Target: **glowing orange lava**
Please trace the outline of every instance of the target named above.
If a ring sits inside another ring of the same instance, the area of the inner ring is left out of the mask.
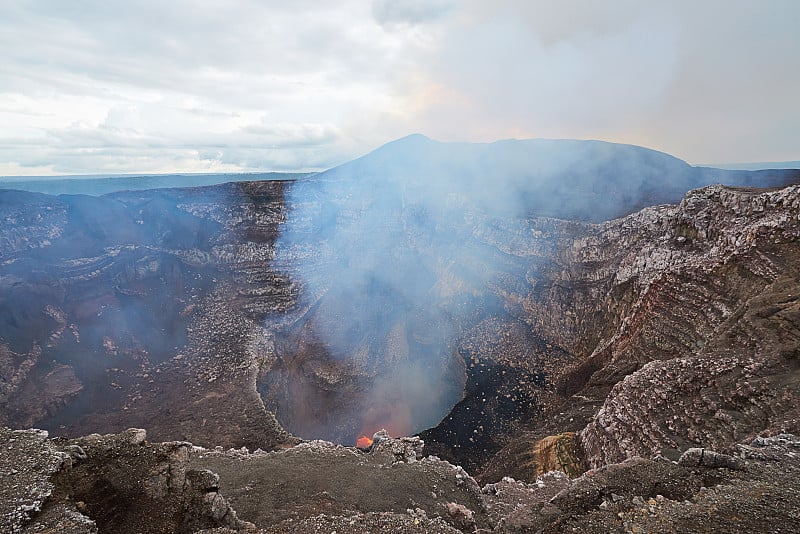
[[[357,447],[364,449],[371,447],[373,440],[370,438],[366,436],[362,436],[358,438],[356,443]]]

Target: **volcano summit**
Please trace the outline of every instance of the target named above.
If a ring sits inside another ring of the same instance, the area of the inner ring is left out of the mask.
[[[122,532],[236,530],[347,532],[379,527],[404,531],[606,531],[625,528],[723,530],[766,527],[798,516],[790,476],[799,466],[790,451],[797,446],[800,333],[800,185],[800,170],[735,171],[696,167],[651,149],[593,141],[535,140],[474,144],[441,143],[411,135],[342,166],[294,181],[244,182],[196,188],[118,192],[97,197],[0,191],[0,424],[14,428],[42,427],[59,438],[48,440],[41,433],[5,431],[4,441],[47,459],[24,469],[3,463],[40,484],[11,485],[1,520],[11,529],[53,527]],[[777,496],[740,521],[732,513],[750,507],[748,492]],[[704,524],[696,519],[712,504],[719,512]]]

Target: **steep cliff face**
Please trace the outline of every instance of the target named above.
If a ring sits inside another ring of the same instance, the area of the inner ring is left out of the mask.
[[[60,434],[72,435],[146,425],[164,439],[220,440],[224,444],[251,444],[270,447],[286,438],[254,388],[260,363],[269,357],[269,338],[261,334],[263,317],[292,300],[287,281],[269,272],[264,257],[279,225],[283,183],[267,182],[196,189],[126,193],[111,197],[62,196],[58,197],[3,191],[2,262],[0,269],[0,372],[2,376],[1,423],[17,427],[42,426]]]
[[[527,273],[532,287],[523,304],[535,333],[546,341],[567,348],[579,361],[558,378],[561,393],[601,401],[615,385],[602,409],[579,438],[590,464],[596,466],[638,455],[649,456],[665,449],[683,449],[694,443],[724,448],[761,432],[796,427],[797,415],[794,402],[797,345],[798,243],[800,228],[797,186],[769,192],[716,186],[690,192],[680,205],[648,208],[628,217],[599,225],[590,225],[546,237],[557,245],[549,266]]]
[[[798,426],[797,394],[798,350],[800,341],[798,240],[800,229],[797,186],[777,191],[762,192],[711,188],[691,193],[676,210],[673,218],[683,253],[670,253],[668,263],[652,274],[647,263],[639,263],[632,272],[644,283],[622,329],[590,356],[603,368],[592,376],[586,387],[603,389],[625,369],[641,368],[614,387],[602,408],[579,438],[591,465],[595,466],[637,455],[647,456],[668,449],[683,449],[694,443],[723,448],[761,433]],[[667,255],[664,249],[651,253],[650,258]]]
[[[679,205],[648,208],[624,218],[598,224],[533,219],[528,222],[525,250],[532,252],[522,291],[505,293],[507,307],[545,347],[559,347],[567,357],[546,356],[552,364],[545,376],[552,387],[537,391],[538,407],[506,418],[517,422],[516,429],[533,431],[529,438],[513,440],[488,469],[496,475],[536,462],[531,455],[546,428],[553,433],[582,430],[580,425],[591,422],[578,438],[589,465],[596,466],[639,455],[648,457],[665,450],[679,451],[698,444],[724,448],[761,432],[795,428],[793,373],[797,339],[796,310],[799,221],[798,186],[766,191],[715,186],[690,192]],[[471,457],[435,446],[473,429],[459,413],[470,398],[468,386],[466,396],[438,428],[424,435],[432,440],[431,450],[446,456],[451,454],[467,465],[481,454],[470,448]],[[511,328],[480,332],[482,358],[491,359],[492,339],[508,339]],[[537,358],[512,349],[506,354],[528,366]],[[529,351],[537,344],[527,341]]]

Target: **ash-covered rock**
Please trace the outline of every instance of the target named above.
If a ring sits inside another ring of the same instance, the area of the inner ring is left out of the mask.
[[[0,429],[5,444],[0,451],[0,468],[9,471],[4,476],[2,504],[7,507],[1,518],[3,532],[37,532],[44,531],[73,533],[107,532],[130,533],[163,532],[194,532],[201,529],[223,527],[241,531],[252,527],[239,519],[226,500],[218,491],[217,475],[206,470],[190,469],[188,463],[191,444],[180,442],[150,444],[145,440],[146,434],[143,429],[131,429],[120,434],[92,435],[74,440],[48,439],[43,431],[11,431]]]
[[[443,522],[457,528],[469,523],[484,528],[489,525],[478,485],[463,469],[433,457],[419,458],[422,442],[417,438],[392,438],[385,432],[375,433],[373,446],[367,451],[318,440],[301,444],[283,451],[245,453],[235,450],[194,450],[190,463],[195,468],[206,468],[220,475],[220,490],[228,499],[240,518],[264,528],[297,532],[315,525],[328,524],[326,517],[356,513],[366,516],[347,519],[354,522],[352,528],[343,532],[357,532],[361,524],[377,524],[384,520],[399,527],[411,525],[421,529],[428,525],[435,526]],[[407,517],[409,510],[420,510],[414,518]],[[341,520],[335,519],[334,524],[341,526]]]
[[[485,485],[482,489],[487,510],[495,526],[495,532],[512,532],[516,530],[523,530],[535,525],[541,524],[543,516],[551,515],[559,511],[549,503],[551,498],[570,485],[569,478],[562,472],[551,472],[536,478],[533,483],[517,481],[507,476],[498,482]]]
[[[463,532],[453,527],[439,517],[429,518],[423,514],[403,514],[392,512],[371,512],[348,515],[331,515],[323,514],[303,519],[296,520],[292,519],[286,520],[274,526],[258,531],[265,534],[330,534],[334,532],[338,534],[358,534],[366,532],[392,532],[418,534],[455,534]]]
[[[270,448],[291,440],[265,408],[255,385],[260,366],[270,364],[269,337],[262,327],[266,313],[283,313],[294,300],[287,280],[270,269],[271,246],[282,218],[284,182],[258,182],[189,189],[130,192],[103,197],[70,196],[61,198],[4,190],[0,219],[0,316],[3,326],[0,331],[0,424],[22,427],[43,426],[66,437],[145,426],[160,440],[182,439],[226,445]]]
[[[40,510],[55,488],[50,478],[61,469],[68,457],[65,453],[58,450],[48,438],[47,432],[39,430],[14,431],[0,427],[0,471],[2,478],[0,485],[0,530],[7,532],[19,532]]]
[[[424,442],[417,436],[408,437],[392,438],[384,428],[374,434],[372,438],[373,441],[370,450],[371,453],[383,455],[391,454],[397,462],[406,462],[413,463],[421,456],[424,448]]]
[[[702,448],[690,448],[681,455],[677,463],[681,466],[686,467],[695,467],[726,468],[736,470],[744,469],[746,464],[742,459]]]
[[[763,436],[737,449],[742,457],[750,450],[747,470],[719,469],[737,459],[724,459],[705,452],[712,460],[673,462],[659,456],[651,460],[636,458],[589,471],[574,480],[561,472],[549,472],[528,483],[507,478],[480,488],[463,469],[433,457],[399,461],[392,451],[405,448],[400,440],[381,435],[384,449],[366,452],[318,440],[276,452],[200,448],[184,442],[151,443],[141,439],[144,431],[133,429],[121,434],[89,436],[75,440],[49,439],[39,431],[4,431],[0,452],[4,477],[2,526],[4,532],[128,533],[187,532],[214,534],[298,532],[465,532],[683,532],[794,531],[800,509],[800,491],[795,482],[800,472],[800,438],[790,434]],[[68,451],[80,447],[86,457],[76,464],[70,461]],[[16,484],[4,472],[12,465],[17,478],[27,484]]]
[[[800,198],[800,188],[794,186],[779,190],[759,191],[713,187],[691,192],[680,206],[662,209],[656,217],[646,210],[630,217],[650,220],[650,226],[638,222],[634,227],[661,228],[624,255],[616,278],[628,280],[628,289],[636,288],[617,331],[596,346],[591,357],[569,374],[570,387],[590,395],[608,395],[603,406],[579,437],[590,466],[598,466],[636,456],[650,456],[665,451],[679,454],[692,446],[706,446],[727,454],[735,443],[749,440],[763,431],[795,430],[799,419],[796,357],[800,346],[800,224],[795,206]],[[690,232],[694,243],[691,248],[675,249],[669,240],[659,239],[666,232]],[[607,223],[609,229],[620,222]]]
[[[582,532],[590,533],[623,532],[676,532],[699,533],[726,532],[794,532],[800,525],[798,518],[800,490],[794,482],[800,471],[800,456],[792,452],[792,444],[775,444],[766,446],[768,459],[751,459],[747,471],[680,465],[660,457],[650,460],[636,458],[590,471],[573,480],[561,473],[542,477],[532,484],[507,479],[483,487],[488,510],[496,532]]]

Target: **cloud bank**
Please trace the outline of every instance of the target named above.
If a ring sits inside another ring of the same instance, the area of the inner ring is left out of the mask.
[[[800,158],[800,109],[794,96],[800,92],[800,4],[790,0],[645,3],[627,0],[551,2],[511,0],[489,3],[476,0],[295,2],[236,0],[221,6],[194,2],[66,2],[40,0],[36,2],[7,2],[0,11],[0,174],[281,170],[323,169],[345,161],[411,131],[455,141],[484,141],[514,137],[592,138],[639,144],[666,151],[692,162],[779,161]]]

